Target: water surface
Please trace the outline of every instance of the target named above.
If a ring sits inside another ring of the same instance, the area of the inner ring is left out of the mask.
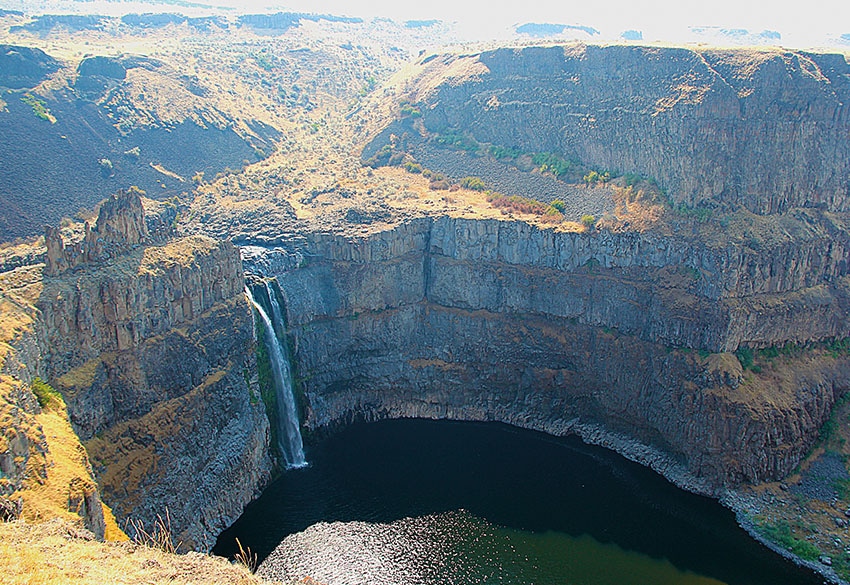
[[[606,450],[584,444],[574,438],[557,438],[496,423],[462,423],[445,421],[401,420],[349,426],[315,445],[307,454],[312,466],[282,474],[219,540],[214,553],[229,556],[235,552],[235,537],[265,559],[280,545],[262,568],[269,574],[298,579],[308,575],[328,585],[354,584],[455,585],[490,583],[573,585],[730,585],[821,584],[823,579],[788,562],[752,540],[735,522],[733,514],[714,501],[684,492],[651,471]]]

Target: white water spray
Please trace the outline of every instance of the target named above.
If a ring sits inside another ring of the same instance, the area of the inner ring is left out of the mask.
[[[303,448],[303,444],[293,390],[291,372],[288,360],[276,332],[275,324],[283,331],[283,321],[279,306],[270,285],[267,281],[265,285],[268,293],[276,323],[272,321],[261,305],[255,301],[250,289],[246,286],[246,295],[259,314],[264,324],[265,341],[267,346],[275,385],[278,420],[278,444],[288,470],[307,466]]]

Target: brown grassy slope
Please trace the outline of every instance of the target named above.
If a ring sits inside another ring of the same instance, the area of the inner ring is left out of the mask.
[[[13,501],[22,500],[22,516],[32,521],[59,517],[71,522],[82,524],[80,503],[84,496],[92,494],[96,489],[86,453],[70,426],[62,399],[56,395],[45,408],[39,408],[25,379],[30,375],[21,368],[20,362],[27,358],[18,355],[17,349],[33,331],[35,313],[31,303],[40,290],[40,268],[34,267],[5,272],[0,279],[0,358],[8,373],[0,378],[0,450],[15,458],[15,470],[19,477],[8,480],[3,490]],[[126,538],[117,527],[110,511],[104,510],[110,536],[114,538]]]
[[[123,543],[98,542],[90,539],[90,535],[61,520],[57,519],[35,525],[22,521],[0,524],[0,572],[6,585],[66,585],[135,584],[139,583],[181,585],[216,583],[220,584],[251,585],[265,582],[250,573],[244,566],[231,564],[223,558],[194,553],[183,555],[175,555],[127,542]]]
[[[4,478],[1,491],[13,501],[22,500],[22,516],[31,521],[59,518],[82,526],[81,503],[97,490],[86,453],[70,425],[64,403],[58,393],[40,407],[31,393],[30,385],[23,379],[30,375],[21,362],[29,358],[18,355],[18,350],[33,333],[36,312],[31,304],[41,289],[40,266],[14,270],[0,275],[0,365],[7,373],[0,377],[0,453],[15,460],[9,478]],[[104,509],[108,537],[126,540],[108,509]]]

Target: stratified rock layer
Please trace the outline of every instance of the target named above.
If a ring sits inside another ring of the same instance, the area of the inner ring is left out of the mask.
[[[425,57],[421,76],[410,98],[419,103],[425,127],[435,133],[463,132],[482,142],[533,152],[553,152],[597,168],[633,173],[656,178],[674,201],[695,204],[711,201],[744,206],[757,213],[774,213],[801,206],[823,206],[831,210],[850,210],[850,141],[850,67],[843,56],[774,50],[727,50],[621,46],[576,46],[507,48],[468,55],[441,55]]]
[[[558,434],[575,431],[643,461],[684,484],[708,492],[743,481],[755,482],[783,477],[800,461],[815,439],[838,394],[850,387],[848,359],[824,356],[766,383],[743,371],[733,352],[742,344],[760,347],[846,336],[850,331],[846,246],[817,229],[792,244],[774,243],[757,253],[740,244],[713,248],[685,238],[646,233],[561,233],[520,223],[439,217],[412,221],[365,238],[308,234],[276,249],[244,248],[246,270],[277,277],[285,300],[308,426],[321,427],[352,418],[427,417],[501,421]]]
[[[232,244],[198,236],[171,240],[155,245],[143,245],[149,238],[140,201],[130,193],[103,204],[96,228],[88,230],[81,249],[83,260],[67,263],[57,276],[44,276],[43,289],[36,303],[40,312],[37,329],[44,374],[65,397],[71,422],[88,450],[105,501],[111,505],[120,523],[132,518],[150,530],[158,515],[169,519],[175,537],[184,547],[208,550],[221,530],[230,524],[269,479],[271,468],[268,422],[259,394],[253,348],[253,321],[244,293],[243,276],[238,252]]]

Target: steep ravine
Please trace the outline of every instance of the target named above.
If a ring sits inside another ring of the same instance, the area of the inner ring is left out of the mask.
[[[782,479],[809,451],[837,396],[850,388],[850,361],[811,349],[810,358],[768,376],[745,372],[732,352],[742,344],[762,347],[848,336],[847,253],[814,238],[754,255],[743,247],[712,248],[683,238],[647,234],[567,233],[538,229],[520,222],[480,221],[439,217],[412,221],[365,238],[308,234],[276,249],[242,248],[246,271],[277,278],[285,304],[307,427],[317,429],[355,418],[421,417],[500,421],[557,434],[575,432],[650,465],[687,488],[718,495],[724,486]]]

